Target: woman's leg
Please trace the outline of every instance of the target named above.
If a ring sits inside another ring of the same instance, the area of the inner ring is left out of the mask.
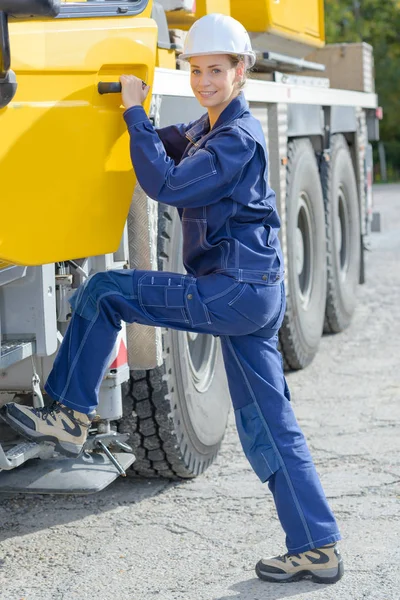
[[[219,335],[229,331],[240,335],[258,327],[237,313],[229,314],[228,302],[238,294],[243,285],[226,276],[208,276],[197,280],[193,277],[167,272],[122,270],[96,274],[82,286],[71,300],[73,315],[45,387],[49,395],[66,406],[87,414],[96,408],[99,388],[108,364],[122,322],[152,325]]]
[[[59,451],[76,456],[81,452],[87,436],[87,431],[98,402],[98,391],[109,361],[122,321],[161,326],[204,333],[220,334],[233,331],[238,334],[246,333],[258,327],[236,314],[230,316],[225,301],[229,301],[243,285],[226,276],[208,277],[203,278],[203,291],[208,299],[214,300],[212,314],[208,309],[204,298],[198,290],[198,280],[192,277],[173,273],[122,270],[98,273],[85,282],[71,299],[73,310],[72,318],[45,387],[50,396],[58,402],[49,407],[37,409],[13,403],[6,404],[1,411],[8,424],[30,439],[54,442]]]
[[[222,338],[223,353],[236,419],[238,432],[246,455],[256,473],[263,482],[267,481],[274,498],[279,518],[285,532],[288,550],[292,553],[299,553],[340,540],[338,527],[328,504],[303,434],[298,425],[290,401],[289,391],[283,373],[281,356],[277,349],[277,336],[266,338],[260,332],[246,336],[226,336]]]

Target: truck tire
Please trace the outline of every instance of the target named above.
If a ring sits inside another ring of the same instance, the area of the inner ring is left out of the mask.
[[[323,330],[326,299],[326,249],[324,204],[319,172],[313,148],[308,139],[297,139],[289,143],[288,152],[286,210],[287,232],[287,309],[279,335],[280,345],[284,360],[290,369],[302,369],[312,361],[318,349]]]
[[[361,241],[359,205],[356,179],[348,146],[343,135],[339,134],[332,137],[330,160],[322,164],[322,181],[325,205],[327,248],[327,297],[324,330],[329,333],[339,332],[348,327],[355,309],[357,288],[360,281],[361,257]]]
[[[119,425],[119,431],[131,433],[130,441],[137,459],[131,468],[134,474],[149,477],[163,477],[171,479],[192,478],[204,472],[217,456],[225,433],[230,406],[230,398],[219,343],[212,335],[197,335],[163,328],[163,349],[164,365],[145,371],[132,371],[131,381],[126,385],[124,401],[124,416]],[[175,209],[160,204],[159,209],[158,240],[159,270],[183,272],[181,259],[182,237],[180,220]]]

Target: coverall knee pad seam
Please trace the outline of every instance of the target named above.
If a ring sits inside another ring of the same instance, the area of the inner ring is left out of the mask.
[[[266,429],[267,434],[274,450],[275,451],[289,487],[291,493],[308,540],[310,544],[313,544],[312,537],[296,494],[284,461],[277,447],[268,425],[262,413],[250,383],[237,356],[229,336],[226,336],[227,343],[237,363],[241,373],[248,388],[252,399],[256,407],[262,421]]]
[[[261,454],[267,465],[269,470],[270,470],[271,474],[272,475],[273,475],[275,471],[272,469],[268,461],[266,456],[265,456],[264,452],[261,451]]]
[[[120,296],[127,299],[131,300],[134,299],[138,299],[138,297],[134,294],[132,295],[124,294],[121,292],[116,291],[112,291],[106,292],[100,295],[97,300],[96,303],[96,312],[94,313],[95,317],[93,318],[97,318],[99,311],[99,304],[103,298],[114,295],[116,296]],[[75,311],[80,317],[90,321],[93,319],[88,319],[81,314],[75,308]],[[89,295],[83,307],[83,308],[78,310],[83,311],[88,301],[90,297]]]
[[[101,296],[100,295],[97,301],[97,306],[102,299],[107,296],[111,296],[113,295],[122,297],[130,300],[134,299],[138,299],[138,298],[136,294],[130,295],[115,291],[104,292]]]

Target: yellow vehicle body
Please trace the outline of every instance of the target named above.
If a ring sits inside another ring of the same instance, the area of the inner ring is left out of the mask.
[[[232,0],[197,0],[194,4],[195,12],[189,13],[183,10],[175,10],[166,12],[169,27],[173,29],[178,28],[176,29],[188,30],[195,21],[207,14],[218,13],[228,15],[232,14],[231,13],[230,5]]]
[[[98,81],[117,81],[122,73],[134,74],[152,85],[157,47],[157,26],[150,17],[151,4],[138,16],[67,18],[39,21],[33,20],[9,21],[12,67],[16,74],[18,85],[17,92],[11,103],[0,111],[0,157],[1,187],[0,264],[36,265],[115,251],[118,247],[134,189],[135,181],[129,154],[129,137],[123,120],[120,94],[100,95],[97,90]]]
[[[157,48],[157,25],[151,17],[152,4],[150,0],[139,15],[96,16],[96,8],[102,3],[83,1],[73,6],[93,7],[94,15],[84,12],[51,20],[9,20],[12,69],[16,74],[18,86],[15,98],[4,108],[0,109],[0,171],[2,180],[0,214],[0,270],[10,264],[35,265],[112,252],[118,248],[135,185],[135,178],[129,155],[129,137],[123,120],[120,94],[99,95],[96,85],[101,81],[117,81],[122,73],[134,74],[152,85],[155,65],[175,68],[175,51]],[[168,13],[169,27],[188,28],[194,19],[215,11],[231,14],[251,32],[272,33],[316,46],[323,45],[324,37],[323,14],[323,0],[246,0],[197,0],[196,14],[182,16],[183,11]],[[145,104],[146,111],[150,102],[150,95]],[[66,1],[64,7],[72,6]]]
[[[171,11],[167,13],[168,22],[171,28],[189,29],[193,22],[206,14],[217,12],[230,15],[242,23],[249,32],[257,34],[265,33],[280,36],[309,46],[320,47],[324,45],[325,40],[324,17],[324,0],[305,0],[301,2],[297,0],[249,0],[245,1],[241,0],[197,0],[195,4],[196,13],[188,13],[182,10]]]
[[[256,33],[270,33],[312,46],[319,47],[323,46],[325,41],[324,18],[324,5],[323,0],[246,0],[230,0],[231,16],[240,21],[248,31]]]

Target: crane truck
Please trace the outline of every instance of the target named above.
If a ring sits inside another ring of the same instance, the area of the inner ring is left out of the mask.
[[[0,405],[12,401],[42,407],[48,400],[42,390],[71,316],[69,298],[85,279],[98,271],[133,268],[182,271],[180,222],[174,208],[157,204],[140,189],[131,165],[118,81],[121,74],[135,74],[152,87],[144,106],[156,128],[196,119],[203,113],[190,90],[188,69],[179,58],[186,33],[195,20],[211,12],[229,14],[241,22],[249,32],[258,59],[244,90],[252,112],[262,123],[269,153],[270,183],[275,192],[282,223],[281,240],[286,266],[287,311],[280,333],[280,348],[286,368],[305,368],[315,356],[323,332],[338,333],[349,325],[356,303],[358,284],[365,280],[365,253],[371,221],[372,142],[379,138],[377,97],[374,88],[372,48],[366,44],[325,45],[323,0],[196,0],[65,0],[0,0],[0,349]],[[172,478],[192,478],[202,473],[216,458],[226,429],[230,402],[217,338],[134,324],[123,326],[100,390],[98,411],[83,453],[78,459],[62,458],[49,443],[37,444],[20,438],[0,420],[0,492],[88,493],[101,490],[119,476],[129,473]]]

